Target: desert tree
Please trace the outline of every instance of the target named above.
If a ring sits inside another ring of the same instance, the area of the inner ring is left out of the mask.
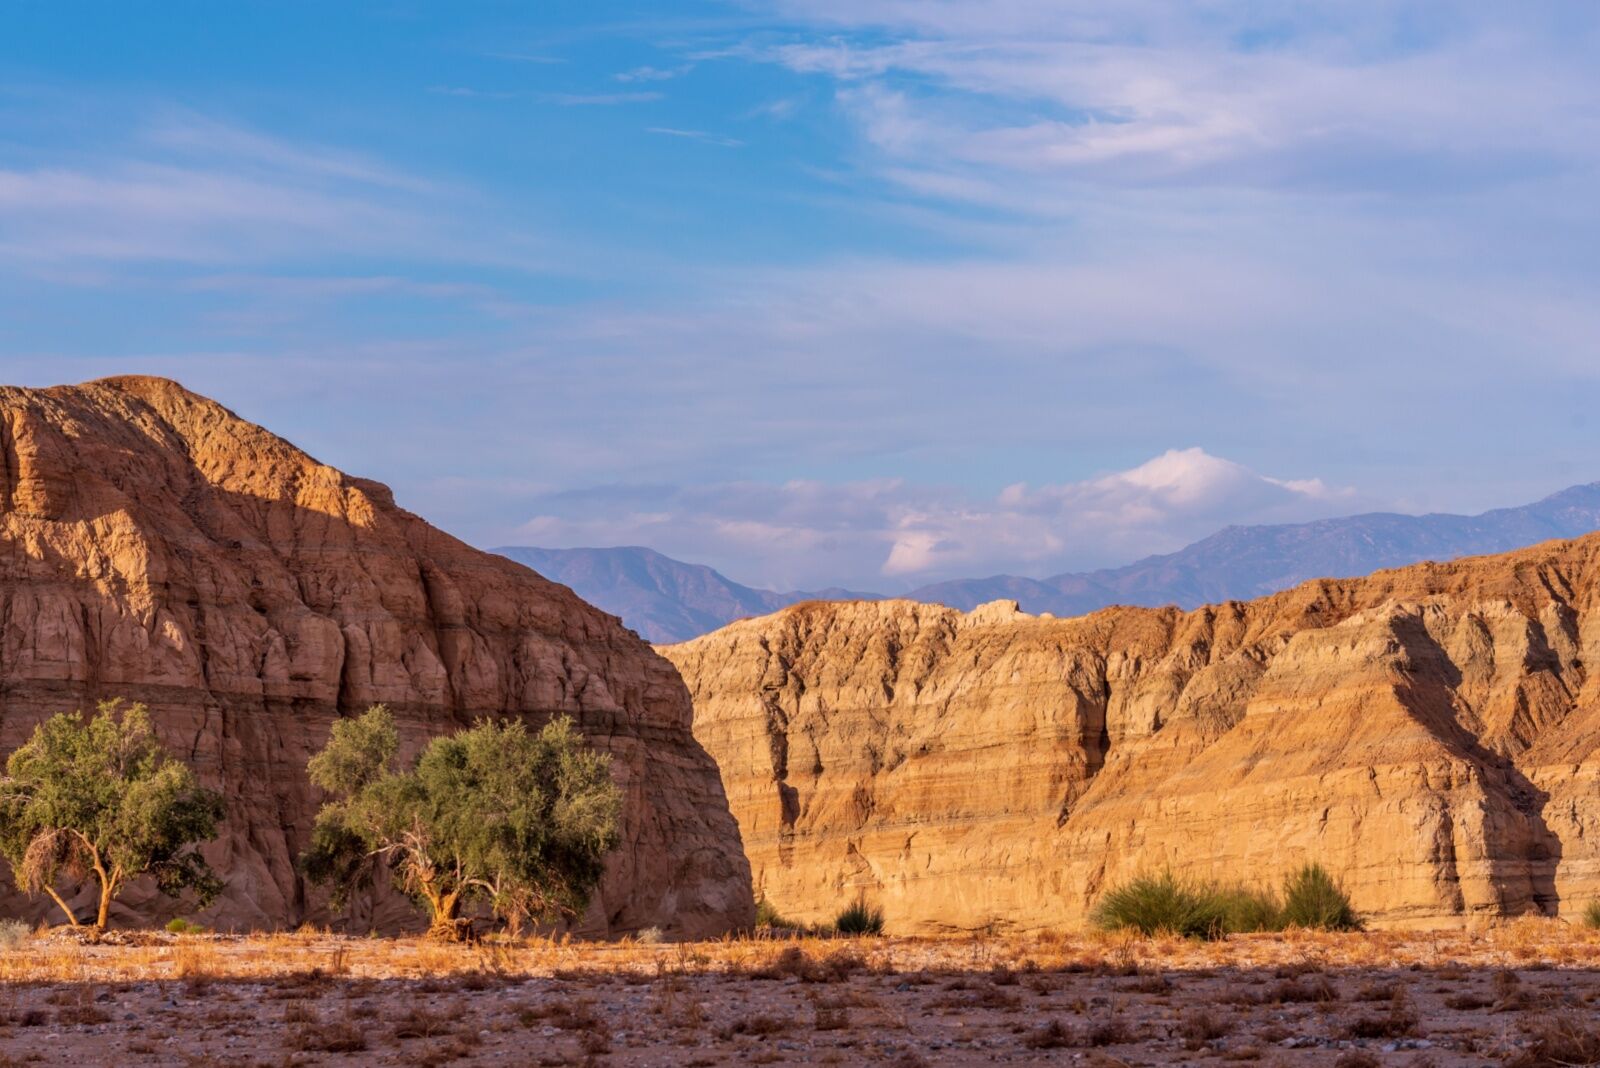
[[[200,908],[212,901],[222,884],[193,846],[214,837],[223,812],[220,796],[199,786],[192,771],[168,752],[154,735],[146,706],[107,701],[87,721],[81,713],[58,714],[38,725],[27,743],[10,755],[0,787],[0,852],[10,864],[16,885],[31,896],[47,892],[75,927],[81,923],[57,888],[66,883],[69,897],[92,879],[98,887],[97,930],[105,930],[111,903],[130,880],[149,874],[160,891],[174,897],[193,890]]]
[[[513,927],[580,914],[603,873],[605,856],[617,844],[620,793],[610,776],[609,758],[589,748],[567,718],[559,718],[532,733],[520,721],[484,722],[457,734],[433,739],[408,770],[397,763],[398,737],[390,712],[379,704],[357,718],[335,722],[328,745],[308,762],[309,777],[332,798],[320,811],[301,868],[313,882],[333,887],[336,905],[387,865],[399,886],[428,908],[432,936],[458,940],[466,931],[465,909],[482,905]]]

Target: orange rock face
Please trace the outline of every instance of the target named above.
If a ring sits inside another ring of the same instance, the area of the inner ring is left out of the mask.
[[[999,602],[968,613],[908,602],[803,604],[662,650],[681,670],[696,704],[696,735],[719,762],[758,889],[785,916],[823,922],[859,895],[882,906],[894,932],[1079,924],[1108,885],[1162,867],[1201,877],[1276,883],[1290,867],[1315,859],[1343,878],[1358,908],[1379,925],[1435,925],[1517,913],[1575,914],[1600,895],[1600,680],[1600,535],[1497,556],[1383,572],[1362,580],[1312,582],[1273,597],[1188,611],[1115,608],[1072,619],[1033,618]]]
[[[517,564],[470,548],[397,507],[386,487],[342,474],[219,406],[162,379],[124,378],[42,391],[0,387],[0,750],[10,752],[46,715],[117,695],[150,704],[161,733],[227,800],[227,830],[206,852],[228,887],[202,921],[221,927],[270,927],[336,920],[294,872],[319,800],[305,779],[305,760],[324,743],[333,719],[384,701],[395,711],[408,753],[429,737],[488,716],[527,717],[532,723],[569,713],[592,743],[609,754],[625,797],[623,840],[582,929],[614,934],[654,926],[683,935],[711,935],[752,919],[749,872],[715,766],[691,735],[688,695],[672,667],[614,619]],[[360,903],[351,921],[362,930],[415,924],[416,912],[390,892]],[[136,884],[118,919],[160,920],[177,908]],[[3,906],[8,915],[44,913],[12,897]]]

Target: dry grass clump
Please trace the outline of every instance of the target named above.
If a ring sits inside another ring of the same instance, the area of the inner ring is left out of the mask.
[[[1046,1049],[1069,1048],[1077,1045],[1076,1035],[1071,1026],[1058,1019],[1051,1019],[1037,1029],[1027,1034],[1023,1040],[1023,1046],[1032,1049]]]
[[[1390,1001],[1387,1012],[1380,1014],[1363,1013],[1345,1025],[1348,1037],[1369,1039],[1406,1037],[1417,1034],[1420,1015],[1414,1002],[1404,988],[1397,988]]]
[[[1600,1032],[1585,1019],[1574,1014],[1541,1014],[1536,1017],[1522,1021],[1521,1026],[1532,1038],[1531,1044],[1509,1063],[1512,1068],[1563,1068],[1567,1066],[1600,1064]]]
[[[26,923],[12,919],[0,920],[0,949],[9,952],[21,948],[33,936],[33,929]]]
[[[1092,1021],[1081,1030],[1058,1018],[1052,1018],[1037,1028],[1025,1034],[1021,1042],[1025,1048],[1038,1050],[1047,1049],[1086,1048],[1123,1045],[1137,1040],[1137,1034],[1119,1014],[1113,1014],[1104,1018]]]
[[[768,980],[795,978],[807,983],[828,983],[846,980],[852,975],[866,969],[866,961],[858,954],[849,950],[839,950],[825,956],[811,956],[799,945],[787,947],[765,964],[748,972],[750,978]]]
[[[348,1053],[367,1050],[367,1040],[361,1030],[353,1025],[342,1021],[308,1023],[292,1032],[286,1044],[291,1050],[309,1052]]]
[[[424,1008],[413,1006],[404,1014],[393,1021],[392,1036],[398,1040],[405,1041],[417,1039],[429,1039],[452,1034],[456,1028],[455,1021],[443,1014],[432,1012]]]
[[[1339,1000],[1339,991],[1327,976],[1321,974],[1281,980],[1273,987],[1269,995],[1269,1000],[1278,1003],[1325,1003]]]
[[[1202,1008],[1193,1010],[1185,1015],[1180,1023],[1178,1030],[1185,1048],[1190,1051],[1197,1051],[1229,1033],[1232,1029],[1231,1021],[1221,1018],[1208,1009]]]

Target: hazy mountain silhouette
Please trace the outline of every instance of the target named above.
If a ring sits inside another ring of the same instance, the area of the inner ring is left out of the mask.
[[[550,549],[504,546],[493,550],[569,587],[590,603],[621,617],[627,625],[649,641],[666,644],[705,634],[737,619],[769,613],[806,599],[875,599],[880,595],[836,589],[805,592],[778,592],[752,588],[733,581],[709,567],[675,560],[645,547]]]
[[[1038,579],[1008,575],[934,583],[900,596],[968,609],[995,599],[1015,599],[1026,612],[1077,615],[1112,604],[1196,606],[1231,599],[1249,599],[1319,577],[1350,577],[1422,561],[1502,552],[1554,538],[1574,537],[1600,528],[1600,482],[1567,488],[1531,505],[1493,510],[1479,515],[1374,513],[1295,524],[1228,527],[1177,552],[1149,557],[1122,567]],[[765,614],[803,599],[880,599],[883,595],[835,589],[781,592],[752,588],[733,581],[708,567],[680,562],[644,547],[550,549],[506,547],[494,550],[570,587],[587,600],[617,615],[648,640],[660,643],[687,640],[743,617]]]

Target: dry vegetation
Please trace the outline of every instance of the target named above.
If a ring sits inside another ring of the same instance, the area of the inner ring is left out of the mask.
[[[58,931],[0,951],[0,1064],[93,1063],[205,1065],[382,1064],[886,1064],[898,1066],[1005,1063],[1376,1065],[1515,1065],[1523,1068],[1600,1062],[1600,934],[1552,921],[1523,921],[1480,933],[1291,933],[1235,936],[1213,942],[1116,934],[945,939],[749,939],[697,944],[585,944],[538,940],[461,946],[416,940],[354,939],[313,932],[245,937],[116,932],[98,944]]]

